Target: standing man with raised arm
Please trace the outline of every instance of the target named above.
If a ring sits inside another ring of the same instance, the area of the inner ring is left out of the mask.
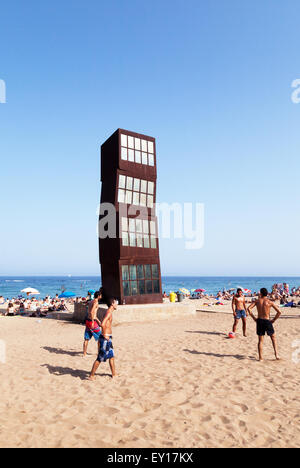
[[[83,354],[84,358],[87,354],[88,344],[92,337],[98,342],[100,338],[101,332],[100,327],[101,323],[97,317],[97,314],[99,306],[99,302],[102,297],[101,293],[98,291],[94,294],[94,298],[89,304],[88,309],[88,313],[85,324],[86,326],[84,337]]]
[[[246,331],[247,325],[247,319],[246,304],[242,289],[240,288],[239,288],[233,298],[232,303],[232,307],[234,318],[233,333],[236,333],[237,326],[239,322],[240,319],[242,319],[243,325],[243,333],[244,337],[247,337]]]
[[[277,342],[275,332],[273,325],[278,319],[280,317],[281,313],[280,309],[268,298],[268,292],[266,288],[261,288],[260,293],[258,300],[252,303],[248,308],[248,312],[253,319],[257,324],[257,334],[259,338],[258,347],[259,357],[259,361],[263,361],[263,347],[264,337],[266,333],[271,338],[275,354],[276,361],[280,359],[278,355]],[[277,314],[273,320],[270,319],[271,307],[275,310]],[[251,311],[255,307],[257,307],[258,317],[256,318]]]

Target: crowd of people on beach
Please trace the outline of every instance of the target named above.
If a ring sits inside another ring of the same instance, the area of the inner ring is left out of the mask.
[[[47,296],[43,299],[36,299],[35,297],[27,298],[21,296],[6,299],[2,296],[0,296],[0,307],[3,311],[0,315],[11,316],[47,317],[48,313],[63,311],[68,311],[70,307],[77,303],[88,303],[92,296],[72,298],[67,299],[59,298],[58,294],[53,298]]]

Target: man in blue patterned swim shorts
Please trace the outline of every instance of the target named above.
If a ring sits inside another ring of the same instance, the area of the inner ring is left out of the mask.
[[[247,312],[245,298],[243,294],[243,292],[241,288],[239,288],[233,298],[232,305],[232,307],[234,318],[233,333],[236,333],[237,326],[239,322],[240,319],[242,319],[243,325],[243,333],[244,337],[246,337],[247,319],[248,314]]]

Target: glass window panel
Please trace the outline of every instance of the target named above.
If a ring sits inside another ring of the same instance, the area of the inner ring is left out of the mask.
[[[126,202],[124,203],[131,205],[132,203],[132,192],[127,190],[126,193]]]
[[[141,164],[141,152],[139,151],[135,151],[135,162]]]
[[[135,233],[131,233],[129,234],[130,240],[130,247],[135,247],[136,245],[136,237]]]
[[[145,267],[145,278],[147,279],[151,279],[152,275],[151,277],[151,265],[147,265],[143,266]]]
[[[119,178],[119,188],[123,189],[124,187],[125,189],[126,177],[127,176],[122,175],[120,175]]]
[[[157,264],[153,264],[152,267],[152,277],[155,278],[159,278],[158,270],[158,266]]]
[[[153,195],[154,193],[154,182],[150,182],[149,180],[148,185],[148,194]]]
[[[144,153],[143,151],[142,156],[142,164],[147,165],[148,165],[148,160],[147,153]]]
[[[130,296],[130,285],[129,281],[123,281],[123,290],[124,296]]]
[[[142,145],[142,151],[147,152],[148,148],[147,147],[147,141],[145,140],[143,140],[141,141]]]
[[[129,280],[129,269],[127,265],[123,266],[122,267],[122,279],[125,280]]]
[[[137,282],[138,281],[131,281],[131,295],[134,296],[138,295]]]
[[[130,149],[128,151],[128,161],[133,162],[134,162],[134,150]]]
[[[118,202],[121,203],[125,203],[125,191],[121,189],[119,189],[118,194]]]
[[[144,236],[144,248],[150,248],[149,236]]]
[[[154,280],[153,283],[153,291],[155,294],[159,294],[160,293],[160,289],[159,280]]]
[[[121,146],[127,147],[127,135],[123,134],[121,134]]]
[[[142,233],[143,229],[142,228],[142,220],[138,219],[136,219],[136,232],[141,233]]]
[[[140,203],[139,197],[139,193],[135,192],[133,192],[133,205],[137,205],[137,207]]]
[[[153,154],[154,152],[154,143],[149,141],[148,142],[148,152]]]
[[[129,270],[130,268],[130,280],[136,280],[137,278],[137,276],[136,265],[130,265]]]
[[[128,219],[124,217],[122,217],[122,231],[128,231]]]
[[[131,218],[130,220],[129,218],[129,230],[130,232],[134,232],[136,231],[135,224],[135,219]]]
[[[128,233],[126,232],[122,232],[122,245],[126,247],[130,246],[129,245]]]
[[[141,180],[141,192],[146,193],[147,193],[147,181],[143,180]]]
[[[133,149],[134,147],[134,138],[130,136],[128,136],[128,147]]]
[[[150,232],[152,235],[156,235],[156,225],[155,221],[150,221]]]
[[[140,191],[140,179],[136,179],[135,177],[134,182],[134,190],[138,192]]]
[[[143,281],[139,281],[138,284],[138,290],[140,295],[144,295],[145,293],[145,282]]]
[[[143,248],[143,238],[142,234],[138,234],[137,237],[137,247],[142,248]]]
[[[152,249],[156,249],[157,248],[157,244],[156,239],[155,237],[151,236],[151,247]]]
[[[121,158],[122,160],[126,160],[128,159],[128,155],[127,148],[122,147],[121,150]]]
[[[140,197],[140,204],[142,207],[146,207],[146,200],[147,202],[146,198],[147,198],[145,194],[141,194]]]
[[[149,232],[149,224],[147,220],[143,220],[143,230],[145,234],[148,234]]]
[[[149,154],[148,159],[149,166],[152,166],[153,168],[154,164],[154,156],[151,154]]]
[[[144,269],[143,265],[137,265],[137,275],[138,279],[144,279]]]
[[[149,208],[153,208],[153,197],[152,195],[148,195],[147,200],[147,207]]]
[[[139,138],[135,138],[135,149],[140,150],[141,148],[141,140]]]
[[[152,283],[151,279],[150,281],[146,281],[146,293],[148,294],[152,294],[153,292]]]
[[[126,185],[126,189],[128,190],[132,190],[133,186],[133,178],[131,177],[127,177]]]

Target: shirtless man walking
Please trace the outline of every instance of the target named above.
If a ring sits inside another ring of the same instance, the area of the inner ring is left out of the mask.
[[[280,309],[270,300],[268,298],[268,292],[266,288],[261,288],[260,293],[258,300],[254,302],[249,306],[247,311],[253,319],[257,324],[257,334],[259,338],[258,347],[259,357],[259,361],[263,361],[263,345],[265,333],[271,338],[275,354],[276,360],[279,360],[277,348],[277,344],[275,332],[273,325],[278,319],[280,317],[281,313]],[[270,316],[271,308],[275,310],[277,314],[273,320],[270,320]],[[257,307],[258,314],[257,318],[253,315],[251,311],[254,307]]]
[[[84,337],[83,354],[84,358],[87,354],[88,344],[92,337],[98,342],[100,338],[101,333],[100,326],[101,328],[101,323],[97,317],[97,314],[99,306],[99,301],[102,297],[100,292],[96,292],[94,295],[94,299],[89,303],[87,319],[86,320],[86,327]]]
[[[239,322],[240,319],[242,319],[243,325],[243,333],[244,337],[247,337],[246,331],[247,325],[247,316],[245,298],[243,294],[242,289],[238,288],[237,291],[236,295],[234,295],[232,302],[232,307],[234,318],[233,333],[236,333],[237,326]]]
[[[112,341],[112,325],[113,313],[117,308],[117,301],[112,298],[108,300],[107,304],[109,308],[106,313],[101,325],[102,329],[102,335],[100,336],[100,340],[99,353],[97,359],[94,363],[89,380],[95,380],[95,375],[98,369],[101,362],[106,362],[108,359],[109,361],[112,377],[116,376],[115,368],[114,355],[114,351]]]

